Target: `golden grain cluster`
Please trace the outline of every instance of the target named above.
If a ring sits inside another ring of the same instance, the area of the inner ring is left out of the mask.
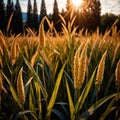
[[[115,72],[116,80],[116,84],[119,90],[120,90],[120,59],[117,64],[117,66]]]
[[[116,88],[117,88],[117,93],[119,93],[120,87],[120,33],[113,29],[114,32],[110,35],[111,31],[107,31],[104,35],[99,33],[99,30],[90,35],[86,29],[85,33],[84,29],[76,33],[76,28],[72,27],[75,19],[74,16],[70,22],[69,22],[67,27],[64,18],[61,17],[62,21],[63,31],[59,34],[54,28],[50,27],[54,24],[49,22],[50,30],[45,34],[43,21],[48,19],[46,18],[43,19],[39,29],[38,36],[29,28],[27,29],[28,35],[20,35],[15,36],[13,35],[9,36],[5,36],[0,30],[0,102],[2,101],[3,106],[7,106],[9,99],[12,104],[11,106],[10,103],[7,107],[11,109],[14,105],[15,110],[18,109],[18,105],[20,107],[17,116],[21,116],[21,114],[25,114],[26,117],[35,119],[40,118],[44,113],[50,116],[55,104],[57,109],[56,98],[61,105],[61,100],[63,100],[62,105],[64,104],[64,100],[70,102],[66,104],[69,105],[70,110],[68,114],[71,112],[73,117],[77,112],[79,116],[83,110],[87,111],[92,112],[97,109],[93,106],[97,104],[93,101],[98,101],[97,106],[98,108],[105,103],[105,101],[109,100],[115,96],[116,94]],[[102,89],[99,89],[102,84],[103,78],[107,73],[111,73],[110,74],[106,81],[108,81],[107,90],[105,90],[106,96],[103,95]],[[114,84],[115,81],[117,87],[112,89],[113,94],[110,99],[109,92],[110,87],[112,79]],[[111,110],[117,107],[113,106],[114,98],[108,107],[111,107]],[[99,101],[99,96],[98,92],[101,92],[100,96],[106,97]],[[90,106],[88,101],[92,99],[94,105]],[[11,119],[15,116],[16,112],[13,109],[13,113],[11,115]],[[66,91],[67,87],[67,91],[63,99],[62,92]],[[8,32],[9,30],[10,23],[9,23],[7,30]],[[111,111],[107,111],[105,115],[106,115]],[[86,106],[87,109],[83,108],[85,104]],[[64,85],[64,81],[66,81],[66,86]],[[58,89],[61,89],[60,94]],[[31,115],[26,115],[27,112]],[[68,84],[72,82],[75,84]],[[72,94],[74,90],[74,95]],[[114,69],[116,66],[116,70]],[[96,80],[94,84],[95,78]],[[89,109],[87,107],[91,108]],[[45,116],[42,117],[45,118]]]
[[[0,96],[3,88],[3,81],[1,71],[0,74]]]
[[[80,52],[83,46],[81,44],[80,46],[76,52],[75,54],[74,61],[74,84],[76,89],[80,89],[83,83],[85,78],[86,66],[87,55],[86,54],[87,50],[87,46],[86,44],[82,51],[80,56]]]
[[[25,94],[23,80],[22,76],[23,68],[24,67],[22,67],[19,72],[17,80],[17,89],[18,97],[20,101],[21,104],[23,105],[25,101]]]
[[[96,78],[96,83],[100,85],[102,84],[103,76],[104,75],[105,63],[107,52],[107,50],[103,55],[98,66],[98,68]]]

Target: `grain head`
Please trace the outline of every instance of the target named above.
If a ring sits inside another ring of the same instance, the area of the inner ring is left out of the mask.
[[[101,85],[102,83],[104,72],[105,67],[105,63],[107,52],[107,50],[103,55],[100,61],[97,72],[96,79],[96,83]]]
[[[23,81],[22,76],[23,68],[21,68],[18,75],[17,82],[17,89],[18,97],[20,101],[21,104],[23,105],[25,101],[25,94]]]
[[[115,72],[116,81],[116,85],[119,89],[120,91],[120,59],[117,64],[117,66]]]

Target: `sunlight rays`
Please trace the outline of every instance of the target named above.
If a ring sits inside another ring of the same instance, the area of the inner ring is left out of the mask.
[[[78,8],[80,4],[81,5],[83,1],[84,0],[72,0],[73,5],[77,8],[77,6]]]

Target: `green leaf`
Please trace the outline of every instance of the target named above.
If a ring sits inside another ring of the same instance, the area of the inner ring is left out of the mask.
[[[14,88],[10,82],[5,74],[1,71],[1,72],[8,84],[10,88],[11,93],[15,101],[16,101],[20,108],[22,108],[22,107],[19,100],[16,92]]]
[[[54,106],[57,95],[60,84],[63,74],[66,63],[65,63],[61,69],[58,75],[54,89],[50,100],[48,105],[47,108],[46,118],[44,119],[49,120],[50,118],[50,117],[53,107]]]
[[[11,84],[10,85],[10,90],[14,99],[18,104],[21,109],[22,107],[20,103],[17,95],[15,90]]]
[[[117,107],[112,107],[115,103],[116,99],[115,96],[109,104],[106,110],[103,114],[102,116],[101,114],[100,120],[104,120],[106,116],[116,108]]]
[[[88,96],[88,94],[93,83],[94,78],[96,71],[96,69],[95,69],[90,79],[82,92],[79,98],[78,99],[78,100],[75,106],[75,113],[73,114],[77,114],[79,112],[83,105],[87,96]]]
[[[33,77],[31,77],[28,81],[27,79],[27,83],[25,85],[25,96],[26,96],[29,90],[29,85],[30,87],[31,82],[33,79]]]
[[[30,84],[29,99],[29,109],[35,112],[36,112],[35,109],[34,104],[34,100],[33,100],[35,96],[34,96],[32,84]]]
[[[26,85],[25,83],[25,89],[27,86],[28,88],[30,84],[33,79],[33,77],[32,77],[28,80],[27,81]]]
[[[42,114],[42,111],[41,98],[40,86],[39,86],[38,82],[34,81],[35,89],[36,89],[36,93],[37,97],[36,97],[38,105],[39,112],[39,116],[43,115]]]
[[[18,114],[15,118],[15,120],[17,120],[21,118],[22,116],[25,117],[23,116],[29,113],[33,116],[34,120],[38,120],[38,119],[35,115],[31,110],[25,110],[27,111],[22,111],[18,113]],[[41,119],[40,118],[40,120],[41,120]]]
[[[70,117],[69,114],[68,110],[66,106],[67,105],[68,107],[68,103],[61,102],[57,102],[56,104],[55,102],[55,105],[59,105],[61,108],[64,114],[65,115],[69,118]]]
[[[66,85],[68,98],[70,111],[71,119],[72,120],[74,119],[74,116],[73,115],[75,110],[73,102],[70,91],[67,81],[66,79]]]
[[[56,109],[53,109],[52,111],[60,120],[64,120],[67,119],[64,114],[60,111]]]
[[[70,82],[71,85],[74,86],[74,83],[72,79],[69,74],[65,71],[63,72],[65,73],[67,78]]]
[[[101,99],[94,104],[85,112],[79,117],[79,119],[86,120],[87,120],[87,118],[93,114],[99,107],[112,98],[116,96],[116,92],[115,94],[113,94],[109,96],[107,96]]]
[[[100,119],[101,120],[105,120],[105,117],[110,114],[110,113],[116,109],[116,107],[113,107],[111,108],[105,112],[105,115],[104,113]]]
[[[31,71],[33,75],[33,76],[37,81],[40,85],[40,88],[45,100],[47,99],[47,92],[43,86],[41,81],[38,75],[35,71],[34,69],[30,64],[28,60],[24,57],[23,57],[26,64]]]

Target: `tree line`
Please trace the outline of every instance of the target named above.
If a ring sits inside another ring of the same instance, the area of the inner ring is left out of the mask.
[[[50,21],[51,22],[53,22],[54,27],[59,33],[62,29],[62,22],[60,17],[59,14],[61,14],[62,15],[67,24],[69,20],[70,22],[71,12],[75,18],[74,22],[74,26],[76,26],[78,27],[78,31],[83,28],[92,31],[96,30],[97,27],[101,27],[101,30],[104,31],[108,28],[107,21],[104,25],[106,16],[108,19],[109,17],[109,13],[101,17],[101,5],[100,0],[83,0],[82,4],[77,8],[74,7],[71,1],[72,0],[67,0],[66,3],[66,10],[62,9],[62,10],[60,13],[57,1],[58,0],[54,0],[53,11],[53,13],[48,15],[47,16],[47,11],[46,7],[45,0],[42,0],[41,3],[40,15],[38,15],[38,11],[37,4],[36,0],[34,0],[33,5],[33,7],[32,8],[31,0],[28,0],[27,9],[27,21],[24,23],[23,21],[21,7],[19,1],[20,0],[16,0],[15,6],[12,0],[8,0],[6,7],[5,5],[3,1],[4,0],[0,0],[0,29],[3,33],[12,34],[17,34],[22,33],[20,34],[26,33],[26,29],[29,28],[36,32],[36,33],[38,32],[39,24],[40,24],[42,19],[46,16]],[[46,31],[49,29],[47,22],[46,20],[44,23],[45,32]],[[120,21],[120,17],[112,16],[112,17],[116,19],[119,18],[119,22]],[[111,19],[112,21],[113,22],[116,20]],[[8,28],[9,26],[9,30]]]

